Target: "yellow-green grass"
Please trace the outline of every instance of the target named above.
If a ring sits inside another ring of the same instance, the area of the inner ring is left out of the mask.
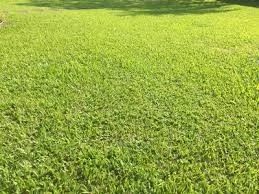
[[[40,193],[44,192],[63,193],[194,193],[258,193],[259,165],[258,95],[259,89],[259,12],[257,1],[176,1],[123,1],[80,0],[76,1],[60,0],[53,1],[39,0],[0,0],[0,12],[5,13],[6,23],[0,30],[0,192],[5,193]]]
[[[4,15],[1,11],[0,13],[0,25],[3,24],[4,20]]]

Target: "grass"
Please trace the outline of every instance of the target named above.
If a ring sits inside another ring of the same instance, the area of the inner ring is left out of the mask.
[[[4,18],[5,18],[3,13],[1,11],[0,14],[0,25],[4,22]]]
[[[173,0],[160,2],[136,1],[90,1],[0,0],[0,12],[5,13],[6,24],[0,28],[0,193],[68,193],[233,193],[258,193],[259,165],[258,95],[259,89],[259,15],[258,1],[238,1],[198,2]]]

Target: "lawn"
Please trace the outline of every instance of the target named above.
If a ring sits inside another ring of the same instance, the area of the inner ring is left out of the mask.
[[[4,22],[0,26],[0,193],[250,193],[259,193],[259,187],[259,44],[259,0],[223,0],[219,1],[187,0],[162,0],[158,1],[136,0],[0,0],[0,20]]]

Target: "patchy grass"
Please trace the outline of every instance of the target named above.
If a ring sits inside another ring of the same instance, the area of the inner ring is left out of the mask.
[[[259,38],[259,17],[258,2],[238,1],[199,2],[171,0],[166,2],[120,1],[52,1],[0,0],[0,10],[8,13],[8,25],[0,30],[0,191],[4,193],[51,192],[61,193],[66,192],[78,193],[82,192],[101,193],[221,193],[258,193],[259,145],[258,114]]]
[[[3,13],[1,11],[0,13],[0,25],[2,25],[5,19],[3,18],[5,18]]]

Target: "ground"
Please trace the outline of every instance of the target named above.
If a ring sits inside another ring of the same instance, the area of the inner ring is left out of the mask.
[[[258,95],[259,89],[259,16],[258,1],[179,1],[175,0],[161,1],[130,1],[80,0],[76,1],[62,0],[0,0],[0,16],[4,22],[0,27],[0,193],[40,193],[44,192],[63,193],[214,193],[258,193],[259,165]]]

